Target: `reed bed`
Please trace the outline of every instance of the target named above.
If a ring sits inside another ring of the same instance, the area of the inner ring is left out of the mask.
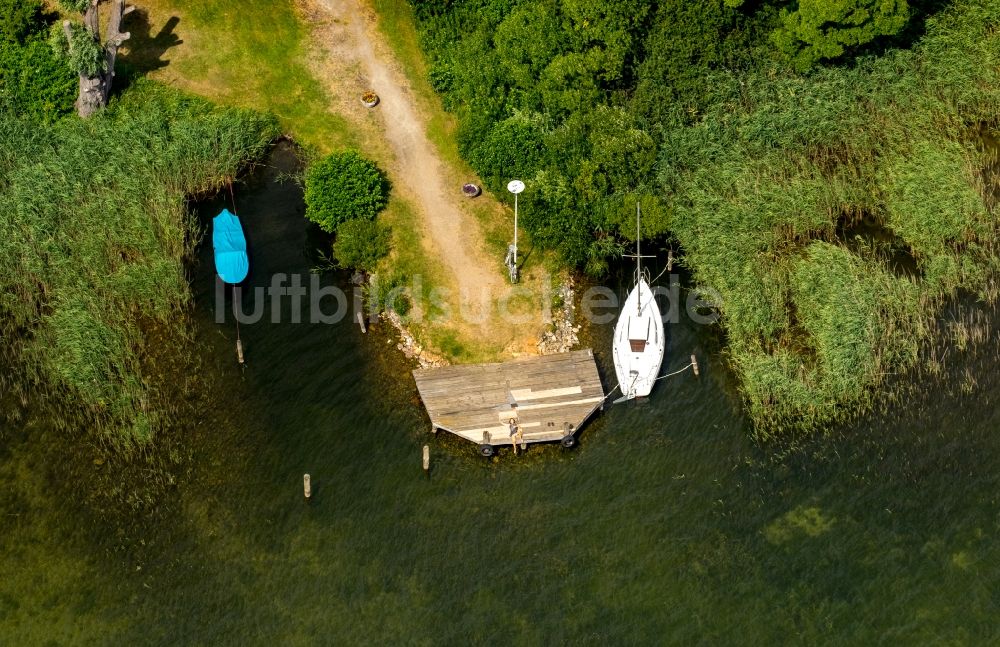
[[[0,113],[0,227],[6,233],[0,242],[0,294],[1,353],[17,369],[7,384],[28,384],[58,411],[64,427],[86,426],[98,432],[98,437],[120,450],[145,446],[169,420],[170,405],[158,384],[164,379],[145,358],[157,352],[149,347],[150,330],[170,341],[185,338],[185,314],[190,301],[185,265],[198,239],[197,224],[185,206],[188,196],[215,190],[231,180],[243,167],[261,157],[278,131],[273,118],[252,111],[222,108],[153,83],[140,81],[103,113],[89,120],[66,119],[45,132],[34,129],[11,113]]]
[[[998,263],[998,229],[991,196],[995,190],[995,153],[992,135],[1000,121],[1000,13],[997,3],[970,0],[957,3],[928,21],[927,34],[916,47],[858,61],[852,68],[828,68],[806,77],[763,69],[721,73],[706,86],[716,93],[698,122],[664,129],[660,181],[673,202],[672,231],[697,282],[717,289],[730,356],[760,438],[772,438],[851,417],[892,396],[892,378],[918,366],[922,349],[948,331],[936,323],[944,305],[962,290],[988,298]],[[973,337],[953,327],[953,339],[961,345]]]

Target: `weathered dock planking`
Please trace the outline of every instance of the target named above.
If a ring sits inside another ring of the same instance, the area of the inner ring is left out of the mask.
[[[443,429],[477,443],[495,446],[517,443],[531,443],[562,440],[567,434],[567,429],[574,433],[603,403],[605,396],[592,351],[588,349],[573,352],[517,359],[501,363],[453,366],[413,370],[416,385],[435,429]],[[521,436],[511,437],[509,420],[515,419]]]

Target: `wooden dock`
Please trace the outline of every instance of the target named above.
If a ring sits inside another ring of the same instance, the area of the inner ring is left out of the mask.
[[[605,397],[593,353],[588,350],[518,359],[502,363],[451,366],[413,371],[417,387],[435,430],[443,429],[479,444],[492,446],[564,440],[567,435],[572,436],[603,403]],[[513,419],[520,435],[511,436],[511,419]]]

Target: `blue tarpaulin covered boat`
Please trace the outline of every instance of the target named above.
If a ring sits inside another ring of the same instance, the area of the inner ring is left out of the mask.
[[[226,283],[237,284],[247,277],[249,266],[246,239],[239,219],[227,209],[223,209],[221,213],[213,219],[213,243],[216,271],[220,278]]]

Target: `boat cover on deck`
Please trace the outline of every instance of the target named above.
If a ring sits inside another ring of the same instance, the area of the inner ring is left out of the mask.
[[[241,282],[248,274],[249,265],[246,240],[239,219],[227,209],[223,209],[221,213],[213,219],[213,243],[216,272],[224,282],[234,284]]]

